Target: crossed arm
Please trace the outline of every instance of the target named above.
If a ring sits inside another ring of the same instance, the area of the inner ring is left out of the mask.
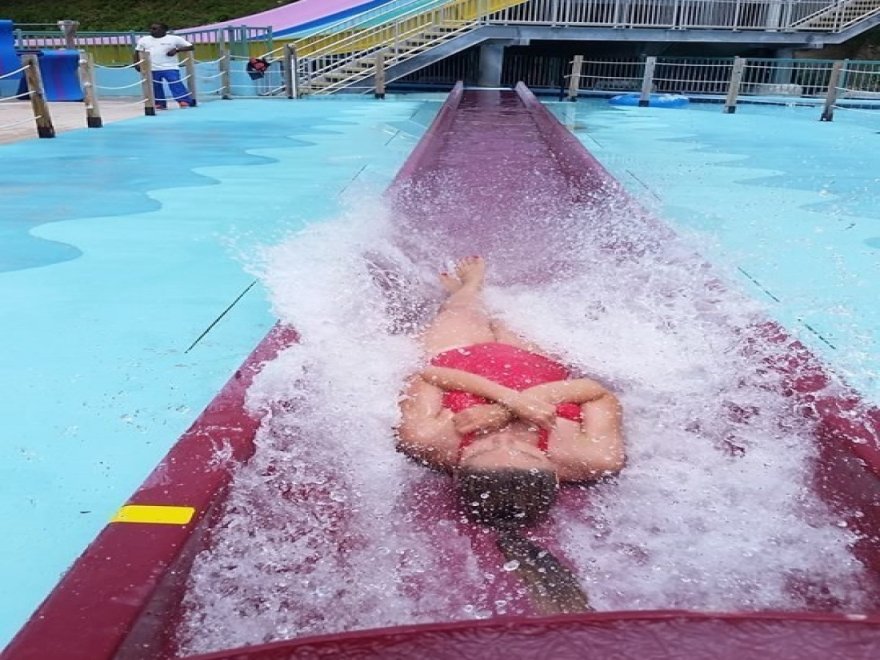
[[[399,430],[399,448],[407,454],[433,465],[447,468],[454,467],[462,434],[498,431],[516,418],[550,431],[548,455],[557,467],[559,476],[562,481],[583,481],[619,471],[624,461],[620,405],[616,397],[599,383],[588,378],[547,383],[520,392],[500,385],[483,377],[460,370],[431,366],[410,381],[401,404],[403,419]],[[442,407],[443,390],[462,390],[495,402],[471,407],[456,414]],[[556,405],[564,402],[581,404],[581,423],[556,417]]]

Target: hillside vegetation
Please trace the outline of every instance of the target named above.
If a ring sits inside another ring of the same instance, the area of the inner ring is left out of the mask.
[[[285,4],[290,4],[290,0],[186,0],[182,2],[162,0],[0,0],[0,18],[11,19],[16,23],[55,23],[59,20],[68,19],[80,21],[80,30],[120,31],[145,30],[154,21],[165,22],[173,28],[181,28],[228,20],[267,10]]]

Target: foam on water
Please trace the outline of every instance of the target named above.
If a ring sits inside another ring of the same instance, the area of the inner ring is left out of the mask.
[[[852,609],[864,606],[863,567],[848,550],[857,538],[812,493],[808,479],[814,454],[811,424],[795,413],[792,402],[778,395],[774,373],[758,373],[743,328],[763,318],[755,304],[718,282],[718,274],[699,262],[682,239],[658,240],[635,221],[641,211],[620,200],[597,211],[575,211],[532,218],[535,224],[552,224],[565,239],[564,266],[552,273],[527,272],[528,245],[516,247],[514,236],[498,254],[485,254],[491,270],[486,294],[490,307],[514,327],[584,373],[602,380],[618,392],[624,406],[628,464],[619,477],[590,487],[587,505],[557,507],[556,533],[597,609]],[[497,601],[487,587],[495,578],[479,564],[450,507],[413,514],[420,505],[411,495],[448,478],[407,461],[393,449],[398,397],[406,376],[419,368],[421,356],[413,334],[442,299],[435,275],[453,257],[438,232],[394,219],[375,194],[369,203],[361,190],[356,206],[336,220],[311,227],[266,250],[259,273],[270,290],[278,317],[298,330],[302,339],[266,367],[249,392],[249,407],[263,416],[255,457],[237,471],[222,518],[193,568],[178,636],[182,652],[194,653],[304,635],[421,622],[482,617],[501,612],[522,593]]]

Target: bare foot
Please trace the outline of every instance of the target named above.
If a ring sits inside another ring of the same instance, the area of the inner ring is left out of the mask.
[[[439,274],[440,283],[449,294],[453,294],[461,288],[462,282],[455,276],[445,272]]]
[[[486,268],[485,263],[481,257],[477,256],[462,258],[456,265],[456,273],[461,282],[463,287],[468,287],[478,291],[482,287]]]

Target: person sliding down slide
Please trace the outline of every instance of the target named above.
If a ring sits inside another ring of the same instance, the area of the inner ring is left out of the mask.
[[[544,613],[584,611],[590,607],[574,576],[553,557],[517,533],[545,518],[555,501],[560,483],[592,480],[621,471],[625,460],[621,424],[621,407],[616,397],[598,382],[584,378],[572,378],[568,369],[547,356],[487,314],[481,297],[486,265],[480,257],[460,259],[453,274],[442,273],[440,279],[449,296],[420,338],[431,364],[409,381],[400,403],[402,418],[398,430],[398,450],[428,466],[452,472],[462,509],[472,521],[498,529],[500,549],[509,557],[520,560],[521,573]]]

